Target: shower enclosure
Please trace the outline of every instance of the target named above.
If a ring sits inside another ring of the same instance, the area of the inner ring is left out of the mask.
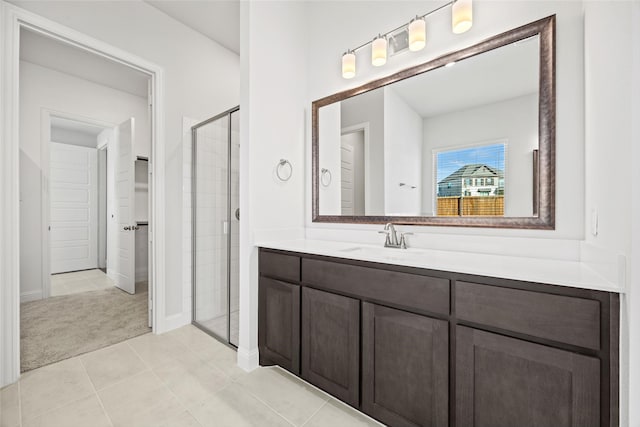
[[[221,114],[192,126],[192,267],[193,298],[192,319],[193,324],[222,341],[237,347],[239,330],[239,223],[240,219],[239,204],[239,106]]]

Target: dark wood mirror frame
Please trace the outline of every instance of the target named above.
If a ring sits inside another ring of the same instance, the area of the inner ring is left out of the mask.
[[[539,229],[555,230],[555,135],[556,113],[555,76],[555,14],[542,19],[495,36],[467,48],[447,54],[380,79],[372,81],[361,86],[334,94],[317,100],[312,103],[312,213],[314,222],[375,224],[391,222],[399,224],[415,225]],[[470,216],[453,217],[437,216],[360,216],[320,215],[319,196],[319,108],[443,66],[450,62],[459,61],[536,35],[540,36],[539,103],[538,128],[539,132],[539,144],[534,171],[533,215],[529,217],[504,217]]]

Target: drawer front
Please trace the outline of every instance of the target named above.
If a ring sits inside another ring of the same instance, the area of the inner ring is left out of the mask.
[[[598,301],[586,299],[534,292],[465,282],[456,282],[455,303],[457,318],[528,335],[596,350],[600,349],[600,305]]]
[[[300,257],[296,256],[277,253],[261,250],[259,257],[259,270],[261,275],[297,282],[300,282]]]
[[[327,261],[302,258],[302,281],[307,284],[324,289],[356,295],[364,299],[370,299],[383,303],[397,304],[404,307],[437,313],[448,314],[450,305],[449,300],[449,279],[438,278],[344,264]]]

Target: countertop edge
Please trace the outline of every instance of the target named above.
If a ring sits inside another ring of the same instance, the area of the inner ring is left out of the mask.
[[[481,276],[584,289],[624,294],[624,289],[607,280],[596,272],[584,262],[498,255],[490,255],[471,252],[458,252],[418,248],[411,248],[421,255],[427,256],[432,255],[441,262],[419,262],[415,259],[399,260],[398,256],[403,257],[401,250],[390,249],[354,242],[343,242],[300,239],[298,240],[268,241],[255,242],[255,246],[262,248],[361,261],[378,263]],[[396,257],[392,260],[381,256],[374,256],[344,251],[356,247],[364,248],[375,251],[388,251]],[[495,269],[456,261],[463,259],[465,255],[479,257]],[[517,272],[513,266],[518,266]]]

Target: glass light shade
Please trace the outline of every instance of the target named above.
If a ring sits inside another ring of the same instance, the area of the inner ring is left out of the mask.
[[[355,53],[351,52],[346,52],[342,57],[342,74],[343,78],[348,79],[353,78],[356,73],[356,58]]]
[[[419,51],[425,47],[426,39],[426,24],[424,18],[416,18],[410,23],[408,27],[409,37],[409,51]]]
[[[473,19],[472,0],[456,0],[452,7],[452,29],[453,33],[458,34],[463,33],[467,31],[471,28],[473,23]]]
[[[372,65],[376,66],[380,66],[385,64],[387,59],[387,39],[384,37],[379,37],[374,39],[372,43]]]

